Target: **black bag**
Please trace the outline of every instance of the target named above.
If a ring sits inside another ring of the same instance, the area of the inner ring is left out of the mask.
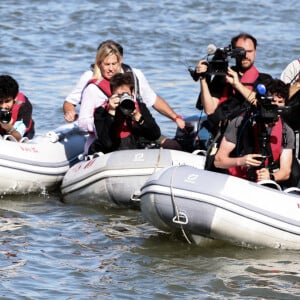
[[[293,97],[286,102],[287,107],[290,107],[287,114],[283,114],[282,117],[285,122],[295,131],[300,129],[300,91],[298,91]]]

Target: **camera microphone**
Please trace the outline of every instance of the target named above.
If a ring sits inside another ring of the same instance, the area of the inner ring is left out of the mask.
[[[266,94],[267,91],[265,85],[263,84],[258,84],[256,88],[257,92],[262,96]]]
[[[215,53],[217,49],[217,47],[213,44],[209,44],[207,47],[207,53],[208,55],[212,55],[215,54]]]

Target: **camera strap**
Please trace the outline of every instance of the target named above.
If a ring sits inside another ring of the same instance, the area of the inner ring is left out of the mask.
[[[134,81],[134,85],[135,99],[138,103],[143,102],[140,94],[140,90],[139,83],[138,79],[136,75],[130,66],[126,64],[122,64],[122,68],[124,72],[129,73],[130,73]]]

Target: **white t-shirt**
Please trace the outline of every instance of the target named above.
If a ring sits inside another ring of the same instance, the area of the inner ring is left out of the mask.
[[[286,68],[284,70],[281,75],[281,80],[287,84],[292,84],[296,82],[299,78],[300,66],[300,59],[297,59],[288,64]]]

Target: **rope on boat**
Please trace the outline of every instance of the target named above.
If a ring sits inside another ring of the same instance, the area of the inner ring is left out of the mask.
[[[175,215],[172,220],[175,223],[180,225],[180,228],[184,237],[190,245],[191,244],[192,244],[187,235],[183,227],[183,225],[188,223],[188,218],[186,214],[182,212],[179,211],[177,206],[175,202],[175,196],[173,192],[173,182],[177,169],[181,166],[176,166],[174,169],[174,170],[171,177],[170,188],[170,193],[173,206],[175,213]],[[182,217],[186,218],[185,219],[185,222],[181,221]]]

